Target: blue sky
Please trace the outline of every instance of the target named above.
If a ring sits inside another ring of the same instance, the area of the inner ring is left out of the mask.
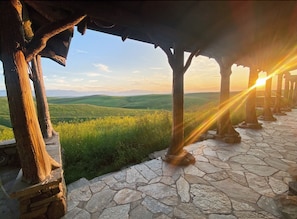
[[[110,35],[89,30],[86,31],[85,35],[82,35],[75,29],[73,38],[70,47],[67,60],[66,67],[60,65],[49,59],[42,58],[42,62],[43,72],[46,90],[54,90],[52,89],[67,90],[86,91],[119,93],[132,90],[135,91],[144,90],[150,93],[171,93],[172,77],[172,71],[168,63],[165,53],[159,48],[155,48],[150,44],[127,39],[123,42],[120,37]],[[215,60],[200,56],[194,58],[190,67],[185,75],[185,92],[219,91],[220,87],[220,80],[219,67]],[[247,88],[249,69],[232,65],[231,90],[242,90]],[[0,83],[0,90],[5,89],[2,75]],[[185,57],[189,56],[186,52]]]

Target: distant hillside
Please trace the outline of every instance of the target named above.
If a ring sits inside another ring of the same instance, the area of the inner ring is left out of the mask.
[[[113,96],[97,95],[80,97],[62,98],[57,98],[49,97],[48,102],[52,104],[87,104],[99,106],[112,107],[124,108],[135,109],[157,109],[172,110],[172,95],[166,94],[152,94],[150,95],[128,96]],[[219,98],[219,93],[215,92],[210,92],[208,93],[199,93],[185,94],[185,108],[188,110],[194,110],[198,107],[207,103],[215,101],[218,102]]]

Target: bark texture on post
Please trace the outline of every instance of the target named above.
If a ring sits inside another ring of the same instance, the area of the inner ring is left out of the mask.
[[[266,80],[265,89],[264,105],[263,109],[263,113],[261,117],[258,118],[261,119],[265,121],[274,121],[277,119],[273,117],[273,116],[271,108],[271,95],[272,81],[272,77],[271,77]]]
[[[41,62],[41,58],[40,55],[36,55],[31,62],[32,66],[32,73],[31,80],[32,78],[35,93],[37,108],[38,119],[42,134],[45,139],[52,137],[52,135],[56,132],[54,132],[50,118],[49,108],[47,100],[46,94],[43,77]]]
[[[160,45],[161,49],[165,52],[168,58],[168,61],[173,71],[173,83],[172,87],[173,97],[173,115],[172,134],[171,143],[167,151],[167,153],[162,159],[167,162],[176,165],[187,165],[195,163],[195,159],[193,155],[183,149],[184,145],[184,83],[184,74],[189,66],[193,57],[197,54],[199,50],[192,52],[184,66],[184,51],[182,47],[178,46],[175,47],[173,53],[171,51],[169,47],[164,46]]]
[[[180,48],[176,48],[175,47],[173,57],[174,55],[174,60],[175,60],[172,66],[173,74],[173,83],[172,87],[173,103],[173,117],[172,136],[171,145],[168,150],[168,154],[176,155],[181,154],[184,144],[184,127],[183,123],[184,117],[183,119],[184,107],[184,51]]]
[[[230,95],[230,76],[232,72],[231,70],[232,62],[226,58],[226,59],[222,57],[223,58],[220,58],[216,59],[220,67],[221,80],[220,97],[220,101],[219,110],[222,111],[220,116],[217,121],[217,132],[216,136],[224,141],[228,143],[237,143],[241,141],[241,137],[240,137],[238,132],[236,131],[232,125],[230,118],[230,111],[228,107]]]
[[[245,120],[245,121],[239,125],[239,127],[244,128],[259,129],[263,127],[258,122],[256,110],[256,87],[255,85],[258,78],[258,72],[256,68],[252,67],[250,67],[249,79],[248,84],[248,89],[250,89],[246,100],[245,113],[246,111]]]
[[[27,65],[22,49],[24,44],[24,40],[22,32],[21,14],[22,10],[22,4],[17,0],[13,0],[9,1],[1,1],[1,10],[6,12],[0,14],[1,34],[1,50],[4,74],[11,120],[16,141],[19,155],[23,172],[23,180],[28,183],[37,183],[43,181],[50,176],[52,168],[59,166],[47,153],[40,129],[32,96]]]

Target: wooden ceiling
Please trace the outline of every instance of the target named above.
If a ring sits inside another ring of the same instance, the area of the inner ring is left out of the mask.
[[[124,40],[128,38],[160,46],[173,48],[178,45],[188,52],[193,52],[199,49],[199,54],[218,59],[225,57],[231,57],[235,64],[246,66],[255,66],[261,70],[269,71],[277,65],[287,65],[286,70],[291,70],[296,68],[297,63],[294,59],[297,53],[297,1],[291,1],[40,1],[24,0],[32,26],[34,32],[43,26],[56,21],[62,20],[74,14],[79,13],[87,14],[86,18],[77,25],[77,30],[83,34],[86,29],[98,31],[119,36]],[[47,50],[60,50],[61,57],[66,57],[69,45],[65,49],[61,49],[72,35],[72,30],[68,30],[51,39],[47,46]],[[51,57],[48,53],[44,51],[45,56]]]

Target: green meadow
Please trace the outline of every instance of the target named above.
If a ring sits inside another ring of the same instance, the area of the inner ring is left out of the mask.
[[[107,173],[147,160],[149,154],[155,151],[166,149],[170,143],[172,119],[172,95],[164,95],[118,96],[120,97],[96,95],[92,96],[65,98],[60,98],[48,97],[51,119],[55,130],[59,133],[63,156],[65,180],[67,184],[72,182],[82,177],[89,179]],[[202,131],[198,132],[199,128],[207,123],[210,117],[216,114],[219,100],[219,93],[195,93],[191,94],[185,94],[184,104],[185,108],[185,134],[186,144],[190,144],[197,140]],[[6,97],[0,97],[0,126],[1,140],[12,139],[13,135],[10,122]],[[235,124],[241,122],[244,118],[244,104],[235,109],[231,109],[232,122]],[[214,120],[208,124],[207,129],[214,129],[216,121]],[[195,132],[197,136],[188,141],[189,137],[193,135]]]

